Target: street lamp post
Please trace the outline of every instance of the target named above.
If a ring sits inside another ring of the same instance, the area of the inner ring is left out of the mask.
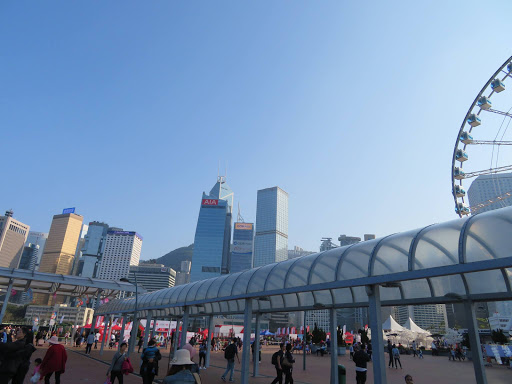
[[[134,270],[134,275],[135,283],[134,283],[127,278],[121,278],[120,281],[130,283],[135,286],[135,300],[134,315],[132,323],[132,333],[130,342],[129,353],[133,352],[135,347],[136,342],[137,330],[137,325],[138,301],[138,289],[137,278],[137,274]]]

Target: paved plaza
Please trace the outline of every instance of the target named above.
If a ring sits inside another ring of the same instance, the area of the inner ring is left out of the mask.
[[[415,384],[439,384],[456,382],[467,384],[476,383],[472,362],[449,362],[447,357],[433,357],[427,354],[423,360],[406,355],[401,358],[403,369],[387,369],[387,380],[389,384],[399,384],[404,383],[403,377],[407,374],[412,374]],[[97,350],[93,349],[90,357],[84,355],[85,347],[77,348],[68,346],[68,362],[66,372],[62,377],[62,384],[84,382],[103,384],[105,380],[105,373],[115,351],[106,349],[103,356],[99,356],[99,345]],[[295,384],[321,384],[329,382],[330,373],[330,357],[327,355],[323,357],[307,355],[307,371],[302,370],[302,355],[297,354],[294,374]],[[206,384],[215,383],[221,383],[220,377],[224,371],[225,363],[222,352],[211,352],[211,367],[201,371],[202,382]],[[272,353],[276,350],[276,346],[264,346],[262,350],[262,360],[260,366],[260,377],[248,379],[250,383],[270,383],[273,379],[275,371],[270,363]],[[489,384],[508,384],[512,382],[512,371],[500,366],[495,365],[491,368],[486,369]],[[347,383],[355,383],[355,366],[348,356],[338,357],[339,363],[347,367]],[[165,376],[165,367],[168,363],[169,353],[162,349],[163,360],[161,362],[159,380]],[[125,376],[125,383],[130,384],[142,383],[141,378],[135,375]],[[43,357],[47,347],[39,347],[32,358]],[[134,368],[138,368],[140,355],[135,352],[131,357]],[[240,382],[240,366],[237,361],[235,368],[235,382]],[[369,362],[368,384],[373,384],[373,373]],[[29,378],[28,374],[25,383],[29,384]]]

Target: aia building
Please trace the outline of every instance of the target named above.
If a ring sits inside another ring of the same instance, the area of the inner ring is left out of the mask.
[[[220,276],[220,275],[229,273],[232,218],[233,194],[230,188],[226,183],[224,176],[219,176],[217,182],[208,195],[203,192],[194,242],[194,248],[192,260],[190,280],[192,282]]]
[[[231,251],[231,262],[230,273],[241,272],[253,268],[253,251],[254,229],[253,223],[237,222],[234,224],[233,243]]]

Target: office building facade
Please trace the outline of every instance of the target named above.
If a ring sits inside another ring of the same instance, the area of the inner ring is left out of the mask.
[[[179,272],[177,272],[176,277],[176,281],[175,285],[180,285],[187,284],[190,282],[191,262],[192,261],[185,260],[181,262],[181,267]]]
[[[469,201],[469,205],[472,207],[481,204],[488,204],[488,200],[496,200],[497,197],[503,195],[508,192],[512,192],[512,173],[504,173],[500,174],[482,175],[477,177],[471,184],[467,193]],[[482,208],[478,209],[477,213],[480,213],[489,211],[512,205],[512,197],[509,197],[485,206]]]
[[[237,222],[234,224],[233,239],[233,245],[231,251],[231,262],[230,273],[241,272],[252,268],[253,264],[253,250],[254,228],[254,223]]]
[[[40,262],[39,271],[48,273],[70,275],[72,270],[79,240],[82,229],[83,217],[74,213],[65,213],[53,216],[53,218],[43,254]],[[34,299],[35,303],[45,305],[60,303],[64,298],[59,297],[52,304],[51,301],[50,295],[42,294],[35,294]]]
[[[434,333],[441,333],[445,331],[448,326],[448,322],[446,306],[445,304],[428,304],[430,305],[400,306],[393,307],[393,316],[398,323],[403,326],[405,324],[409,317],[421,328]]]
[[[280,261],[287,260],[288,256],[288,193],[278,187],[274,187],[257,191],[257,201],[256,228],[254,248],[254,267],[257,267]]]
[[[175,286],[176,278],[176,272],[173,268],[166,267],[162,264],[144,264],[144,263],[137,266],[133,265],[129,267],[129,277],[130,281],[135,282],[135,281],[149,292],[155,291]]]
[[[17,268],[22,254],[23,250],[30,228],[29,226],[13,218],[13,212],[11,210],[6,212],[4,216],[0,216],[0,267],[13,268]]]
[[[137,266],[139,263],[143,239],[139,234],[133,231],[108,231],[107,234],[103,255],[97,277],[100,279],[113,280],[117,281],[123,278],[127,278],[130,271],[130,266]]]
[[[207,279],[229,273],[232,216],[233,193],[227,184],[224,177],[218,177],[218,181],[208,195],[203,192],[197,226],[195,236],[190,279],[191,282]]]
[[[40,250],[39,245],[29,243],[28,245],[25,245],[20,260],[19,264],[18,269],[22,269],[26,270],[35,271],[36,269],[39,252]],[[10,302],[18,304],[25,304],[29,303],[31,299],[27,292],[19,290],[13,295],[11,297]]]
[[[45,245],[48,238],[48,233],[42,232],[30,231],[26,240],[25,245],[33,244],[39,246],[38,257],[36,264],[36,269],[37,269],[40,263],[41,258],[44,252]]]
[[[77,272],[78,276],[94,278],[97,277],[99,266],[101,262],[106,243],[107,234],[109,230],[109,225],[95,221],[89,223],[87,233],[84,238],[84,243],[81,249],[81,255],[78,263]]]

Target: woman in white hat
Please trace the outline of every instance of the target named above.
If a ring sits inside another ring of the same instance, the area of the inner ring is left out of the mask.
[[[200,384],[201,382],[199,375],[196,373],[193,374],[190,370],[191,366],[195,363],[190,359],[190,352],[186,349],[181,349],[176,351],[174,359],[171,362],[171,366],[169,370],[168,375],[163,379],[164,384],[188,384],[195,383]]]

